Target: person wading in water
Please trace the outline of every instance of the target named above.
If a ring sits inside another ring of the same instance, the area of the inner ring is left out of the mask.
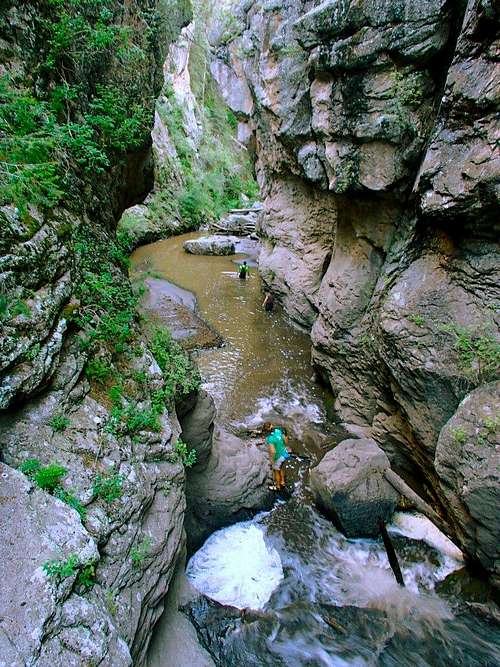
[[[273,311],[274,303],[274,297],[272,293],[268,290],[265,290],[265,296],[264,300],[262,304],[266,312],[271,312]]]
[[[285,474],[283,466],[284,462],[290,457],[290,451],[287,445],[287,438],[281,429],[277,428],[272,431],[272,432],[266,439],[269,448],[269,452],[273,473],[274,485],[269,488],[272,490],[280,490],[284,488],[285,484]]]
[[[247,279],[246,278],[249,273],[249,268],[246,261],[243,261],[243,263],[239,265],[239,278],[243,280]]]

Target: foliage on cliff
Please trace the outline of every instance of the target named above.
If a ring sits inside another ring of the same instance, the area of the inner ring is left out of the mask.
[[[167,129],[175,152],[172,165],[169,160],[164,164],[157,165],[157,192],[150,205],[154,209],[164,197],[166,190],[172,198],[172,210],[177,209],[185,227],[193,228],[204,222],[218,218],[230,209],[242,205],[242,194],[252,200],[257,196],[258,190],[249,158],[246,151],[236,138],[237,119],[225,103],[210,72],[210,46],[208,42],[207,32],[218,9],[213,3],[195,2],[194,7],[194,21],[186,32],[185,37],[189,46],[189,73],[191,90],[195,101],[194,113],[198,127],[197,137],[192,136],[183,102],[176,94],[175,86],[168,77],[164,87],[162,103],[156,107],[161,120]],[[178,175],[182,187],[172,187],[171,176],[172,168]]]
[[[5,71],[0,80],[0,156],[2,160],[0,175],[0,204],[14,203],[23,212],[29,204],[47,210],[62,202],[80,211],[84,197],[90,198],[99,178],[122,160],[124,155],[147,145],[152,118],[152,100],[144,99],[145,93],[153,93],[151,81],[152,64],[158,56],[156,38],[165,19],[158,9],[151,9],[149,3],[138,3],[139,9],[135,23],[124,24],[124,8],[113,0],[44,0],[39,3],[27,3],[20,20],[25,23],[26,40],[34,40],[34,48],[28,52],[21,41],[19,53],[8,49],[4,55],[10,59],[10,68]],[[1,36],[15,44],[12,33],[14,29],[5,18],[0,27]],[[26,58],[23,70],[16,65],[17,58]]]

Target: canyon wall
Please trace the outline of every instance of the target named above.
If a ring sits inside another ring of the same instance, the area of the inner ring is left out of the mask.
[[[163,85],[162,66],[169,46],[192,17],[189,3],[183,0],[61,2],[3,3],[0,48],[2,54],[0,99],[2,166],[0,181],[0,417],[1,525],[0,662],[11,665],[143,665],[153,628],[163,610],[164,598],[178,560],[184,558],[184,465],[175,448],[180,431],[174,404],[198,386],[194,370],[182,387],[167,379],[174,359],[189,371],[189,363],[162,333],[142,331],[136,311],[137,300],[128,281],[126,247],[115,235],[116,221],[125,207],[143,198],[152,185],[151,134],[154,101]]]
[[[333,390],[338,417],[355,436],[372,437],[386,450],[394,465],[427,495],[447,520],[450,534],[473,560],[481,564],[499,585],[498,521],[494,509],[500,499],[497,447],[500,424],[497,383],[499,367],[499,197],[500,171],[498,107],[500,90],[498,5],[488,0],[449,1],[441,0],[378,2],[374,0],[272,1],[241,1],[215,37],[212,71],[239,121],[239,135],[253,154],[264,203],[260,226],[263,243],[259,270],[296,324],[311,331],[314,366]]]

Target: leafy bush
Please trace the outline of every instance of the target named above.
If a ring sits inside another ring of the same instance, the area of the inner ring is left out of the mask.
[[[55,489],[60,486],[61,479],[64,477],[67,472],[65,468],[57,464],[51,464],[47,466],[42,466],[38,459],[28,459],[19,466],[19,470],[23,473],[40,488],[53,493]]]
[[[180,439],[178,439],[174,447],[176,458],[180,459],[183,464],[186,468],[190,468],[195,464],[197,459],[197,455],[196,450],[193,449],[189,450],[187,444]]]
[[[56,432],[63,432],[67,428],[70,423],[70,421],[68,417],[64,415],[60,414],[56,414],[51,417],[48,423],[52,428]]]
[[[141,147],[148,141],[152,112],[144,102],[141,81],[147,82],[146,75],[139,65],[154,48],[140,28],[123,29],[113,0],[44,0],[41,4],[42,11],[33,13],[34,26],[31,30],[37,37],[39,63],[31,73],[31,88],[21,84],[21,79],[4,75],[0,77],[0,152],[2,156],[2,169],[0,173],[0,204],[13,203],[24,214],[30,204],[42,209],[51,209],[63,200],[72,201],[81,207],[81,197],[92,196],[92,189],[81,187],[82,183],[95,182],[96,176],[108,170],[116,156]],[[116,59],[116,69],[121,71],[123,82],[118,86],[103,83],[112,57]],[[138,85],[131,85],[127,73],[129,64],[134,65]],[[146,14],[146,21],[153,20]]]
[[[500,368],[500,344],[493,334],[469,328],[465,328],[455,324],[442,326],[443,330],[453,335],[454,339],[454,347],[458,354],[460,365],[464,373],[477,383],[486,382],[493,379],[498,375]]]
[[[93,359],[88,362],[85,369],[85,374],[88,379],[93,381],[99,384],[104,384],[111,374],[113,370],[112,365],[108,362],[102,359],[96,358],[98,359]]]
[[[137,546],[132,548],[130,552],[130,558],[134,567],[137,568],[141,566],[144,562],[149,553],[152,542],[151,538],[147,535]]]
[[[50,560],[45,562],[42,567],[48,577],[55,579],[60,581],[75,574],[79,565],[78,555],[72,554],[65,560]]]
[[[201,378],[199,372],[193,364],[190,358],[172,338],[171,333],[164,329],[156,329],[149,346],[157,362],[163,373],[165,383],[163,396],[166,401],[181,396],[185,396],[193,391],[198,390],[201,382]]]
[[[109,474],[107,475],[97,475],[93,485],[93,493],[95,498],[102,498],[105,502],[110,503],[120,498],[123,494],[123,485],[124,477],[118,474]]]
[[[51,464],[45,467],[41,467],[33,474],[33,480],[38,487],[52,493],[60,486],[61,479],[66,475],[67,471],[65,468],[57,464]]]
[[[90,589],[94,585],[95,581],[95,575],[96,567],[95,563],[89,563],[82,568],[79,572],[76,580],[77,584],[81,586],[86,589]]]

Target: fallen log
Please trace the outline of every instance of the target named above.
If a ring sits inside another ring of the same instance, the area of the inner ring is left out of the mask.
[[[431,522],[435,524],[438,529],[445,533],[446,533],[446,525],[439,515],[419,496],[411,488],[402,478],[389,468],[384,473],[384,477],[395,490],[410,501],[420,513],[427,517]]]

